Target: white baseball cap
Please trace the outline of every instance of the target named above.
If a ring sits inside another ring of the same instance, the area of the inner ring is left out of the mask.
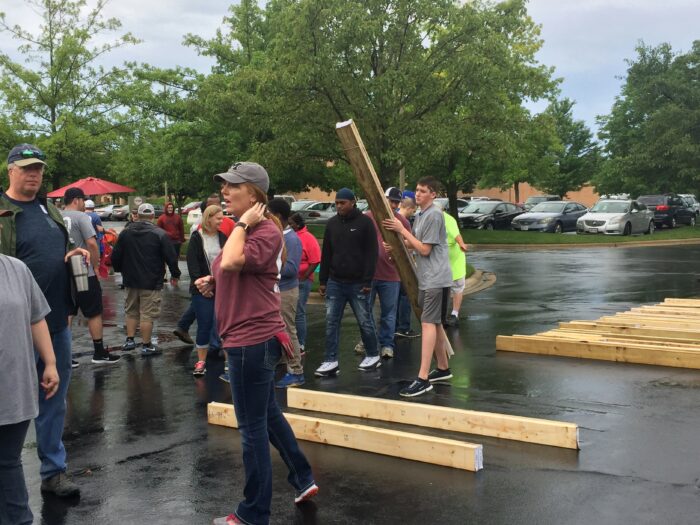
[[[85,208],[88,209],[93,209],[95,208],[95,204],[93,200],[89,199],[85,201]]]

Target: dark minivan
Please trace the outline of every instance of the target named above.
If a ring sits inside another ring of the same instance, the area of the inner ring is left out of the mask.
[[[654,221],[657,227],[667,226],[674,229],[679,223],[687,224],[691,226],[695,226],[696,218],[694,211],[690,209],[679,195],[673,194],[664,194],[662,195],[648,195],[640,196],[637,200],[643,204],[650,210],[654,212]]]

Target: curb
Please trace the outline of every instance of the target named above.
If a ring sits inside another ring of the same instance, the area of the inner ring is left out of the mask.
[[[468,248],[476,250],[492,250],[513,249],[526,250],[530,249],[534,250],[551,249],[588,248],[615,248],[638,247],[667,246],[690,245],[700,245],[700,238],[692,239],[661,240],[657,241],[636,241],[612,243],[593,243],[571,244],[468,244]]]

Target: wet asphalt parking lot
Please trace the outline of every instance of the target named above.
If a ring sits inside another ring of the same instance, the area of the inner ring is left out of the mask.
[[[295,508],[283,461],[273,453],[273,524],[700,524],[700,371],[497,352],[495,335],[530,334],[553,328],[560,320],[591,319],[670,297],[700,296],[700,246],[639,248],[595,248],[552,250],[477,250],[467,256],[475,267],[497,274],[494,287],[464,299],[459,327],[448,331],[456,353],[451,363],[455,378],[450,386],[438,386],[417,402],[574,422],[580,426],[580,452],[477,436],[442,435],[484,444],[484,470],[474,473],[302,441],[322,492],[313,502]],[[90,342],[84,322],[74,328],[74,350],[81,364],[72,377],[65,433],[70,472],[83,489],[81,499],[68,502],[41,495],[33,428],[28,434],[23,459],[36,524],[205,524],[232,511],[243,490],[240,436],[236,430],[206,424],[206,405],[210,400],[230,402],[229,386],[217,379],[224,361],[211,355],[206,378],[193,379],[194,352],[170,335],[188,301],[186,280],[175,290],[166,285],[163,316],[156,327],[165,353],[146,359],[131,354],[111,368],[89,364]],[[355,370],[360,359],[352,352],[360,334],[348,309],[341,333],[341,375],[335,379],[315,379],[312,372],[322,360],[324,341],[324,308],[311,304],[304,388],[397,399],[399,389],[417,373],[421,340],[398,340],[395,358],[371,374]],[[123,343],[123,291],[117,287],[118,276],[104,281],[106,341],[111,347]],[[425,434],[431,430],[407,428]]]

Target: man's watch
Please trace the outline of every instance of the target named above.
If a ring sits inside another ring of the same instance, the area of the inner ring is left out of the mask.
[[[235,226],[237,228],[239,227],[243,228],[246,233],[248,233],[250,228],[250,227],[248,224],[241,221],[238,221]]]

